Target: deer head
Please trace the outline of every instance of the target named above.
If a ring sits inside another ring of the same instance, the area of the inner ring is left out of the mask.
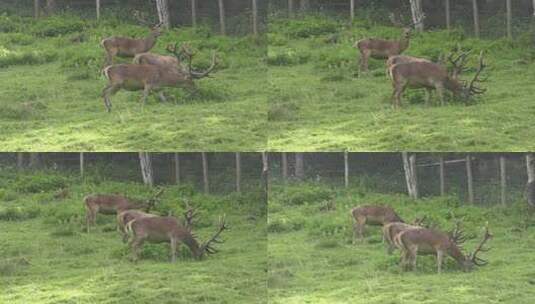
[[[228,229],[228,227],[225,222],[225,215],[223,215],[223,216],[219,218],[219,226],[217,232],[208,240],[202,244],[199,248],[198,252],[196,253],[196,257],[197,259],[201,259],[206,255],[217,253],[218,251],[217,249],[213,247],[213,244],[218,243],[223,243],[223,242],[220,238],[219,240],[219,236],[224,230]]]
[[[150,27],[153,36],[158,37],[161,35],[162,31],[161,32],[163,23],[162,22],[156,23],[158,24],[153,24],[145,19],[143,16],[143,14],[138,11],[134,11],[133,15],[136,20],[140,25]]]

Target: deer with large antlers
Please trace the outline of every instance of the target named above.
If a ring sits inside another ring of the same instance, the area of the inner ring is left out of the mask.
[[[378,226],[393,222],[404,222],[391,207],[382,205],[365,205],[363,206],[359,206],[351,209],[350,214],[354,221],[354,228],[353,243],[357,243],[356,242],[358,236],[361,240],[364,235],[364,229],[366,224]]]
[[[486,90],[477,86],[477,83],[482,82],[480,75],[486,66],[483,59],[483,52],[481,52],[479,58],[479,64],[474,77],[468,84],[465,84],[457,78],[461,68],[457,67],[454,73],[450,74],[445,66],[437,63],[421,62],[413,62],[396,64],[390,67],[389,75],[391,76],[393,87],[393,95],[392,95],[394,106],[397,108],[401,106],[401,97],[404,91],[407,87],[418,88],[425,88],[429,94],[431,90],[436,90],[442,105],[444,105],[444,90],[449,90],[455,95],[459,96],[466,102],[472,96],[484,93]]]
[[[489,250],[482,247],[492,236],[489,232],[487,223],[483,238],[472,253],[464,255],[458,242],[452,239],[451,235],[436,230],[424,228],[404,230],[394,237],[394,241],[396,245],[402,252],[402,267],[406,267],[409,263],[414,270],[416,266],[416,258],[418,254],[423,255],[436,255],[437,259],[437,271],[441,274],[444,257],[449,256],[456,260],[459,266],[465,271],[471,271],[474,266],[485,266],[488,262],[478,257],[477,253]]]
[[[135,200],[121,195],[109,194],[94,194],[86,196],[83,200],[86,208],[86,228],[89,233],[89,227],[92,223],[94,225],[96,221],[96,217],[97,213],[106,214],[116,214],[126,210],[135,209],[139,209],[148,212],[155,204],[159,196],[163,193],[164,189],[163,188],[158,191],[150,198],[144,201]]]
[[[113,65],[108,67],[103,70],[104,75],[108,80],[108,84],[103,90],[102,94],[107,111],[110,112],[112,106],[110,97],[122,89],[133,91],[143,90],[142,104],[144,105],[151,91],[160,89],[164,87],[181,87],[187,89],[192,92],[195,91],[195,87],[194,80],[201,79],[208,76],[213,71],[217,64],[215,52],[212,56],[212,61],[210,67],[204,71],[195,71],[192,67],[192,62],[193,54],[189,56],[189,64],[186,68],[166,67],[158,65],[146,64],[127,64]],[[167,100],[160,90],[159,97],[161,101]],[[177,52],[176,57],[180,56]]]
[[[219,236],[224,230],[228,228],[225,222],[225,217],[220,217],[218,231],[208,240],[200,245],[194,234],[192,234],[191,230],[184,226],[174,217],[167,216],[165,217],[144,217],[132,221],[127,224],[127,231],[134,236],[130,241],[130,246],[132,250],[134,261],[137,261],[140,249],[145,241],[153,243],[160,243],[165,242],[170,243],[171,249],[171,260],[174,264],[176,260],[176,255],[179,247],[182,243],[189,248],[194,258],[201,259],[206,255],[216,253],[217,249],[213,247],[213,243],[221,243]]]

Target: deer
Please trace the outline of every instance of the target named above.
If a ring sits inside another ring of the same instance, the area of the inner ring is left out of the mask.
[[[386,62],[386,73],[387,77],[391,78],[390,71],[390,67],[396,64],[412,62],[427,62],[431,63],[433,61],[423,58],[416,57],[404,55],[394,55],[387,58],[389,59]]]
[[[390,206],[382,205],[365,205],[361,206],[358,206],[350,210],[350,214],[354,221],[354,227],[353,243],[356,244],[357,236],[361,239],[363,238],[365,225],[384,225],[388,223],[395,222],[404,222]]]
[[[444,90],[450,90],[455,96],[460,96],[465,103],[471,96],[478,95],[485,93],[486,89],[481,88],[476,84],[485,81],[479,78],[481,73],[486,67],[483,58],[483,50],[479,57],[479,64],[474,77],[469,83],[465,84],[455,76],[449,73],[446,67],[437,63],[419,62],[413,62],[396,64],[390,67],[389,74],[391,77],[393,88],[393,92],[392,96],[394,108],[401,108],[401,97],[404,91],[407,87],[418,88],[425,88],[430,94],[431,90],[436,90],[443,107],[444,104]]]
[[[450,234],[435,230],[426,228],[410,229],[403,231],[394,237],[394,241],[396,245],[402,252],[402,268],[406,268],[407,264],[411,264],[414,271],[416,267],[416,258],[418,254],[425,255],[436,255],[437,259],[437,271],[440,275],[442,271],[442,265],[445,256],[449,256],[456,260],[461,269],[466,272],[473,270],[474,266],[485,266],[489,262],[476,256],[478,253],[490,250],[482,247],[492,236],[489,231],[487,222],[482,240],[478,245],[473,252],[466,255],[462,254],[462,248]]]
[[[213,247],[213,243],[222,243],[218,236],[229,227],[225,224],[225,216],[219,218],[219,225],[215,234],[208,240],[200,245],[192,231],[181,224],[175,217],[168,216],[158,217],[144,217],[131,221],[127,225],[127,232],[133,234],[129,244],[133,254],[133,260],[135,263],[138,259],[140,249],[145,241],[153,243],[160,243],[165,242],[170,243],[171,257],[171,262],[176,263],[176,254],[181,243],[185,244],[189,249],[192,255],[195,259],[200,260],[207,255],[217,253],[217,249]]]
[[[186,68],[165,67],[149,64],[122,64],[109,66],[102,71],[108,81],[108,85],[102,90],[102,95],[107,112],[111,112],[112,106],[110,96],[115,94],[122,89],[130,91],[134,91],[143,90],[142,107],[146,104],[148,96],[152,90],[158,90],[164,87],[180,87],[188,90],[194,92],[196,87],[193,81],[207,77],[214,69],[217,65],[216,54],[215,51],[212,55],[212,61],[210,66],[204,71],[196,71],[192,69],[191,62],[193,55],[190,58],[189,64]],[[166,102],[166,98],[160,90],[159,97],[162,102]]]
[[[97,213],[106,214],[116,214],[126,210],[135,209],[139,209],[148,212],[155,204],[159,196],[163,193],[164,189],[162,188],[155,193],[152,197],[144,201],[134,200],[122,195],[112,194],[93,194],[85,196],[83,200],[86,208],[86,229],[88,233],[90,224],[95,225]]]
[[[169,44],[166,48],[168,52],[173,54],[173,56],[166,55],[162,55],[148,52],[137,54],[134,58],[132,63],[137,64],[148,64],[161,66],[166,67],[175,67],[180,68],[181,66],[183,56],[193,56],[192,52],[187,45],[182,45],[177,52],[178,42],[173,45]]]
[[[155,45],[159,36],[162,34],[161,27],[163,25],[161,22],[151,27],[150,32],[147,37],[140,39],[114,36],[103,39],[100,44],[105,49],[106,55],[105,67],[113,64],[113,59],[115,56],[122,57],[133,57],[138,54],[150,51]],[[136,11],[135,17],[142,25],[148,25],[148,23],[139,16]]]
[[[383,225],[383,239],[387,246],[387,253],[391,255],[396,248],[393,238],[402,231],[410,229],[417,229],[423,227],[422,224],[425,220],[425,216],[420,219],[416,219],[410,224],[402,222],[393,222],[387,223]]]

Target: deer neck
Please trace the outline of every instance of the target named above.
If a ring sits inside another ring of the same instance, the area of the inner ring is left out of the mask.
[[[453,244],[452,244],[448,251],[449,255],[453,258],[459,263],[457,264],[463,264],[466,258],[465,257],[459,248],[459,247]]]
[[[191,252],[194,257],[199,257],[201,254],[200,250],[200,246],[197,240],[189,233],[183,238],[182,242],[189,248]]]
[[[158,37],[156,32],[151,32],[145,40],[145,46],[147,51],[153,48],[156,43]]]
[[[456,94],[461,92],[462,91],[462,87],[461,83],[454,79],[450,77],[447,77],[444,84],[445,88],[451,91],[452,92],[456,93]]]
[[[410,37],[408,37],[402,36],[399,42],[399,52],[400,54],[408,48],[410,43]]]

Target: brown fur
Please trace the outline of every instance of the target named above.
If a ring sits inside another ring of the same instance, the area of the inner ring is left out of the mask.
[[[134,57],[133,62],[135,64],[147,64],[160,66],[165,67],[179,67],[180,63],[176,57],[172,56],[161,55],[148,52],[138,54]]]
[[[156,215],[132,209],[133,210],[128,210],[122,211],[117,213],[117,229],[120,233],[122,237],[123,242],[126,242],[128,239],[128,234],[126,230],[126,225],[131,221],[139,219],[143,217],[152,217],[156,216]]]
[[[392,56],[401,54],[404,51],[409,47],[410,38],[410,34],[411,30],[409,28],[405,28],[400,39],[398,40],[388,40],[372,38],[363,39],[358,41],[354,44],[354,47],[359,49],[360,55],[360,72],[364,72],[368,70],[368,61],[370,57],[376,59],[386,59]]]
[[[152,29],[150,34],[146,38],[140,39],[129,38],[123,37],[117,37],[115,36],[103,39],[101,43],[106,52],[106,61],[105,66],[113,65],[113,59],[115,56],[124,57],[133,57],[137,54],[147,52],[155,46],[157,39],[161,34],[161,30],[159,26]]]
[[[387,223],[396,222],[404,222],[396,213],[391,207],[382,205],[366,205],[364,206],[359,206],[354,208],[350,211],[351,215],[354,220],[354,241],[355,243],[358,235],[362,240],[364,233],[364,228],[366,224],[371,225],[383,225]]]
[[[388,223],[383,226],[383,238],[387,246],[387,250],[388,254],[392,254],[392,253],[396,247],[394,240],[395,236],[396,236],[401,232],[410,229],[417,229],[422,227],[420,226],[399,222],[391,222],[393,223]]]

